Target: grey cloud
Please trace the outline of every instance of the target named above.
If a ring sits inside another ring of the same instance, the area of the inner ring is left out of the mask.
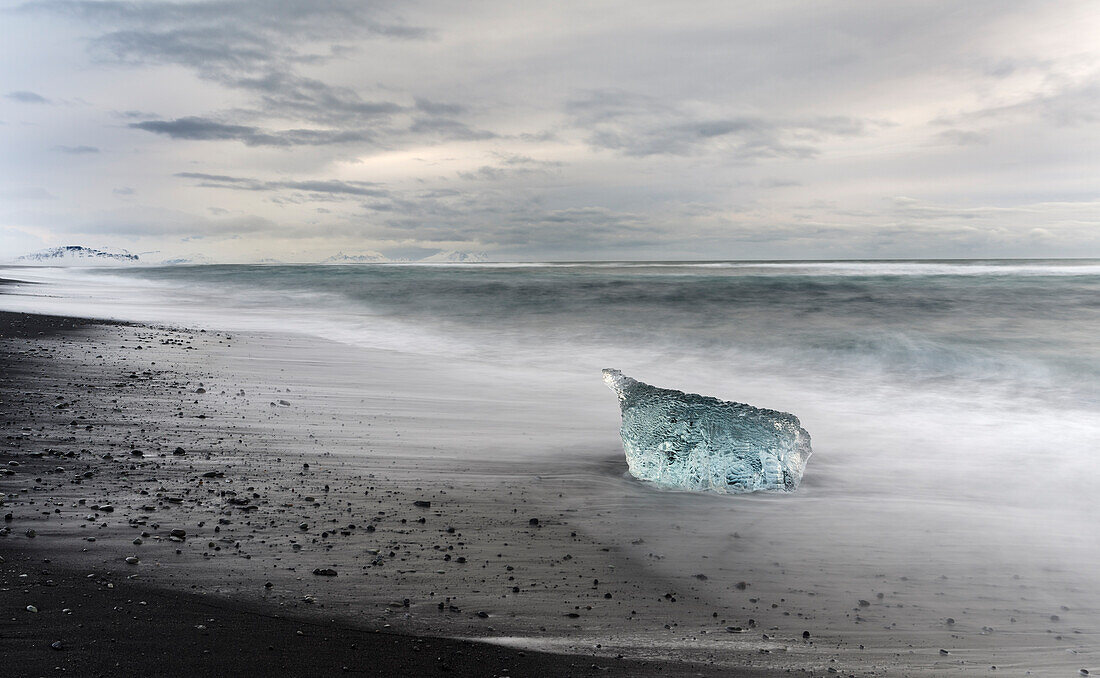
[[[365,182],[347,182],[332,180],[325,181],[319,180],[312,181],[269,182],[273,187],[305,191],[316,193],[324,193],[340,195],[363,196],[370,196],[375,197],[388,195],[389,191],[377,187],[377,184]]]
[[[461,114],[466,112],[466,107],[457,104],[433,102],[422,98],[416,97],[415,104],[417,109],[433,116],[452,116]]]
[[[518,135],[518,138],[524,141],[536,143],[547,142],[556,142],[561,140],[559,134],[551,129],[536,133],[522,133]]]
[[[863,120],[842,116],[830,116],[801,119],[772,119],[756,116],[700,117],[683,108],[649,97],[616,90],[591,92],[566,104],[566,111],[573,114],[575,126],[589,131],[588,142],[593,148],[617,151],[625,156],[640,157],[659,155],[686,156],[709,152],[727,154],[739,161],[778,157],[808,158],[817,155],[818,149],[812,144],[833,136],[859,136],[869,132],[869,124]]]
[[[248,145],[293,146],[319,146],[368,143],[373,142],[375,138],[373,134],[359,130],[326,130],[304,129],[293,129],[262,134],[243,141]]]
[[[490,131],[471,128],[465,124],[453,119],[432,117],[416,119],[410,127],[408,131],[419,134],[433,134],[447,140],[482,140],[496,138],[496,134]]]
[[[479,168],[473,171],[458,172],[458,177],[469,180],[498,180],[503,178],[507,175],[506,171],[500,168],[486,165]]]
[[[43,104],[47,104],[51,102],[48,99],[32,91],[12,91],[5,95],[5,98],[22,103]]]
[[[133,2],[126,0],[38,0],[22,4],[21,11],[42,11],[73,16],[86,21],[133,25],[144,31],[163,31],[183,27],[206,27],[243,26],[258,34],[302,41],[373,35],[398,39],[421,39],[431,37],[431,30],[386,19],[388,3],[365,3],[354,0],[313,0],[309,2],[269,2],[265,0],[224,0],[164,2]]]
[[[177,177],[195,179],[219,183],[240,184],[247,184],[254,183],[256,180],[225,175],[193,172],[183,172],[173,175]]]
[[[615,245],[661,242],[671,235],[661,230],[664,224],[659,217],[614,210],[600,206],[566,207],[545,207],[537,200],[508,191],[501,194],[460,192],[423,194],[363,205],[371,212],[364,221],[366,230],[372,237],[423,242],[460,242],[495,248],[566,250],[609,247]],[[672,217],[679,223],[686,223],[690,215],[678,212]]]
[[[253,137],[259,133],[258,129],[254,127],[226,124],[199,117],[186,117],[168,121],[145,121],[137,123],[131,123],[129,127],[167,136],[178,139],[197,140],[237,139],[243,140]]]
[[[456,189],[444,189],[440,188],[420,192],[417,196],[426,199],[436,199],[460,196],[462,192]]]
[[[372,142],[374,136],[367,132],[356,130],[332,130],[298,129],[275,131],[266,131],[256,127],[223,123],[205,118],[191,116],[165,121],[155,120],[132,123],[128,127],[183,140],[237,140],[249,146],[275,146],[280,147],[303,146],[319,146],[350,143]]]
[[[614,119],[637,114],[642,111],[652,114],[672,113],[673,109],[660,99],[613,88],[587,91],[582,96],[569,100],[564,108],[580,126],[589,126]]]
[[[223,175],[191,172],[184,172],[175,174],[176,177],[198,180],[199,186],[217,188],[252,191],[276,191],[287,190],[334,196],[371,197],[385,197],[391,193],[377,184],[369,182],[349,182],[333,180],[269,181]]]
[[[364,203],[363,202],[362,207],[367,210],[373,212],[397,212],[400,207],[396,201],[374,201],[376,202]]]
[[[129,110],[125,111],[116,111],[112,112],[112,115],[118,118],[134,120],[135,119],[155,119],[159,117],[155,114],[150,112],[135,110]]]
[[[54,150],[69,154],[79,155],[86,154],[95,154],[101,152],[98,147],[84,145],[74,146],[66,146],[62,145],[54,147]]]
[[[537,159],[527,155],[508,153],[494,153],[495,156],[499,158],[501,163],[506,166],[515,166],[532,167],[551,168],[562,167],[565,163],[558,161],[553,161]]]
[[[206,77],[214,77],[226,70],[248,70],[277,59],[292,56],[274,41],[262,35],[238,28],[230,23],[218,26],[204,26],[200,28],[184,28],[165,31],[129,30],[110,32],[94,40],[92,44],[93,51],[100,59],[132,64],[156,63],[185,65],[193,67]]]
[[[544,174],[562,166],[564,162],[540,160],[525,155],[493,153],[500,160],[501,166],[485,165],[475,170],[459,172],[458,176],[463,179],[470,180],[486,180],[493,181],[505,179],[505,177]]]
[[[642,157],[656,155],[692,155],[708,149],[715,150],[721,144],[729,149],[735,157],[749,159],[784,156],[789,157],[811,157],[816,154],[816,149],[809,145],[784,143],[779,139],[774,125],[762,120],[740,119],[732,120],[687,122],[667,126],[625,125],[596,129],[588,136],[588,143],[596,148],[618,151],[627,156]]]
[[[469,110],[461,104],[416,97],[411,105],[364,95],[360,91],[303,74],[301,69],[348,56],[370,39],[408,41],[434,38],[430,29],[408,25],[396,18],[397,4],[360,2],[356,0],[320,0],[316,2],[269,2],[262,0],[219,0],[137,3],[118,0],[39,0],[22,5],[22,10],[71,16],[101,27],[102,33],[90,41],[92,53],[101,61],[134,65],[167,64],[185,67],[201,78],[249,96],[251,104],[226,115],[197,114],[169,120],[133,112],[120,114],[136,121],[131,127],[181,140],[235,140],[250,146],[284,147],[370,144],[381,149],[435,141],[476,141],[498,138],[497,134],[460,120]],[[269,130],[263,125],[272,119],[296,121],[295,129]]]
[[[663,235],[661,226],[648,218],[633,213],[614,211],[601,206],[543,210],[524,209],[484,238],[494,245],[505,247],[560,249],[578,249],[601,248],[612,246],[631,246],[647,242],[658,242],[670,236],[666,231]]]
[[[321,81],[283,72],[269,72],[257,77],[244,77],[227,80],[226,84],[253,91],[260,96],[263,111],[277,112],[281,115],[299,116],[306,119],[327,124],[357,124],[366,119],[386,118],[391,115],[405,110],[404,106],[388,101],[364,101],[356,91],[347,88],[331,86]]]
[[[387,3],[364,3],[357,0],[318,0],[311,2],[268,2],[264,0],[221,0],[141,3],[116,0],[42,0],[22,5],[22,10],[66,15],[105,26],[106,31],[91,42],[93,53],[103,60],[135,65],[172,64],[190,68],[200,77],[256,96],[259,116],[307,120],[348,129],[362,127],[362,120],[383,118],[406,108],[393,102],[364,100],[356,91],[300,75],[296,70],[298,65],[319,63],[348,54],[352,48],[338,43],[342,40],[357,41],[367,38],[414,40],[430,38],[431,31],[386,18],[394,13]],[[362,140],[362,132],[351,137],[306,135],[259,135],[241,139],[254,145],[315,145]],[[307,46],[320,43],[328,47],[325,54],[308,53]],[[458,110],[453,106],[425,103],[441,112]],[[202,137],[222,139],[237,135]],[[457,127],[451,134],[463,134]]]
[[[775,178],[764,178],[759,183],[760,187],[765,188],[779,188],[803,186],[802,182],[791,180]]]

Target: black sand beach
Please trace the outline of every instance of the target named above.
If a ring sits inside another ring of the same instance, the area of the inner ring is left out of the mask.
[[[280,488],[281,473],[307,474],[306,465],[265,458],[247,465],[249,494],[239,488],[200,499],[204,486],[241,472],[242,460],[214,447],[204,423],[222,413],[210,408],[186,413],[183,426],[172,423],[168,410],[193,407],[199,378],[164,360],[167,350],[186,355],[206,350],[204,334],[27,314],[3,313],[0,394],[5,437],[3,454],[4,534],[0,539],[4,609],[0,642],[9,675],[328,675],[340,672],[367,675],[770,675],[763,670],[720,668],[681,660],[649,661],[574,648],[575,654],[561,655],[423,635],[423,624],[405,623],[401,634],[386,620],[413,607],[430,607],[438,615],[468,616],[492,635],[495,614],[455,606],[469,580],[447,594],[414,603],[393,593],[391,602],[364,619],[325,599],[356,573],[317,560],[317,568],[265,575],[245,551],[257,547],[252,538],[266,534],[301,534],[303,538],[285,544],[287,558],[305,545],[369,535],[385,525],[347,523],[316,531],[299,520],[287,501],[298,488],[287,482],[278,501],[268,493]],[[391,489],[380,505],[409,515],[409,522],[423,524],[431,513]],[[116,348],[155,353],[156,360],[129,361]],[[306,497],[308,514],[330,516],[313,497]],[[244,445],[247,433],[233,429],[234,443]],[[367,551],[380,567],[387,554]],[[540,530],[524,517],[522,530]]]
[[[373,676],[436,675],[471,676],[526,676],[639,675],[682,676],[732,675],[763,676],[765,672],[732,672],[681,662],[651,662],[562,655],[510,649],[486,644],[441,638],[410,636],[356,626],[346,621],[282,616],[262,607],[221,598],[163,588],[130,579],[126,571],[90,574],[55,566],[43,555],[49,548],[4,548],[5,562],[0,565],[0,582],[6,603],[0,641],[9,676],[77,675],[82,676],[315,676],[343,674]],[[28,612],[23,603],[34,606],[37,612]]]

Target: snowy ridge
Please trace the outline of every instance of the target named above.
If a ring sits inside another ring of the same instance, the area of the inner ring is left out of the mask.
[[[113,265],[139,262],[139,257],[124,250],[110,251],[75,245],[50,248],[18,257],[15,261],[19,263],[78,266]]]
[[[321,264],[345,264],[368,263],[379,263],[388,262],[389,260],[386,256],[378,252],[372,251],[367,251],[357,254],[346,254],[341,251],[334,255],[320,261]]]
[[[205,265],[215,263],[210,257],[202,254],[193,254],[189,255],[165,259],[158,263],[162,265]]]
[[[488,261],[488,257],[486,253],[482,252],[469,252],[452,250],[440,252],[422,259],[419,261],[427,263],[483,263]]]

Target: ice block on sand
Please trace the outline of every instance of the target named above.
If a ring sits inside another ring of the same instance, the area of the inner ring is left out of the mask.
[[[622,416],[621,434],[630,474],[664,488],[725,493],[743,493],[759,491],[793,492],[799,485],[805,465],[812,452],[809,435],[801,426],[798,418],[791,414],[679,391],[654,387],[626,376],[614,369],[604,369],[602,378],[618,397]]]

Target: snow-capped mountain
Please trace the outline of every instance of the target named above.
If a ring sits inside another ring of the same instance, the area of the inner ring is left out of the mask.
[[[475,252],[453,251],[443,251],[420,260],[421,262],[434,263],[482,263],[488,261],[488,256],[483,252]]]
[[[124,250],[110,251],[75,245],[50,248],[18,257],[15,262],[26,264],[73,266],[115,265],[139,262],[139,257]]]
[[[388,262],[389,260],[386,256],[378,252],[372,251],[367,251],[356,254],[346,254],[342,251],[319,262],[322,264],[345,264],[368,263],[377,263]]]
[[[204,265],[214,263],[210,257],[202,254],[193,254],[191,255],[176,257],[163,260],[159,263],[163,265]]]

